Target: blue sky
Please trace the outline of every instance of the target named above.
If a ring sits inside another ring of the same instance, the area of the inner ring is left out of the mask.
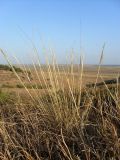
[[[0,47],[4,49],[9,54],[14,54],[25,62],[29,63],[27,56],[29,53],[33,54],[32,46],[29,40],[28,36],[32,39],[38,48],[41,59],[45,56],[41,49],[44,45],[47,48],[54,48],[57,57],[60,63],[65,63],[66,55],[70,54],[73,47],[75,54],[75,58],[78,59],[81,51],[84,53],[85,59],[85,63],[93,64],[98,63],[101,50],[105,41],[106,44],[104,55],[104,64],[120,64],[120,0],[0,0]],[[82,48],[82,50],[79,49]]]

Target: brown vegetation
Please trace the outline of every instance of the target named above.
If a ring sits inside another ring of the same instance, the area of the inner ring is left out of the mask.
[[[88,82],[90,78],[86,79],[83,72],[69,72],[65,70],[61,71],[54,65],[52,69],[49,65],[47,71],[42,69],[36,72],[31,72],[32,80],[30,80],[28,75],[23,73],[17,73],[19,81],[14,77],[14,84],[9,81],[9,85],[13,84],[15,88],[9,88],[9,90],[4,88],[9,86],[3,86],[0,92],[0,159],[9,160],[13,159],[30,160],[34,159],[43,160],[98,160],[120,160],[120,100],[119,102],[120,95],[120,87],[118,83],[108,85],[104,83],[104,85],[97,87],[96,85],[92,88],[85,87],[86,82]],[[91,81],[96,82],[96,73],[92,77]],[[98,81],[99,81],[103,78],[100,74]],[[35,81],[33,75],[36,75]],[[28,83],[31,87],[26,86]],[[21,77],[24,75],[24,79]],[[20,94],[21,89],[22,93]]]

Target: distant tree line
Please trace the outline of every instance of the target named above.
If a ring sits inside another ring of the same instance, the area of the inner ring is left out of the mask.
[[[12,68],[10,66],[6,65],[0,64],[0,70],[12,71]],[[15,66],[12,67],[14,68],[16,72],[23,72],[23,70],[22,69]]]

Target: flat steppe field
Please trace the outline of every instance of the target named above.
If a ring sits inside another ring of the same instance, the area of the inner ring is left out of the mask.
[[[59,82],[64,81],[64,87],[67,86],[67,81],[69,78],[69,82],[70,81],[74,79],[76,86],[79,82],[81,78],[81,68],[80,70],[79,66],[73,66],[73,68],[69,66],[63,65],[57,67],[54,69],[51,65],[50,67],[44,66],[41,67],[41,71],[39,67],[36,67],[36,69],[32,66],[28,67],[28,66],[25,68],[27,69],[22,72],[17,72],[18,75],[25,84],[28,85],[28,89],[31,89],[30,85],[33,86],[38,85],[38,89],[45,89],[45,84],[46,82],[49,86],[51,85],[51,81],[57,79]],[[18,90],[23,88],[15,74],[11,71],[0,69],[0,88],[6,89],[7,88],[11,90]],[[94,83],[97,77],[98,71],[98,66],[91,65],[87,65],[83,67],[82,78],[82,85],[85,86],[85,85],[90,83]],[[103,81],[101,80],[111,79],[115,78],[119,76],[120,68],[120,66],[101,66],[100,69],[100,76],[98,76],[98,82]],[[30,74],[28,73],[29,71],[30,73]]]
[[[19,77],[19,80],[18,78],[15,74],[14,72],[8,70],[0,69],[0,89],[3,91],[10,93],[16,93],[24,97],[27,96],[28,92],[27,93],[23,84],[24,83],[29,92],[33,94],[36,92],[40,94],[41,95],[48,92],[48,89],[52,89],[50,88],[57,86],[59,91],[61,88],[65,88],[69,89],[73,87],[78,88],[79,88],[81,84],[81,88],[83,88],[88,84],[95,83],[96,81],[99,66],[93,65],[85,65],[82,70],[80,66],[78,65],[71,66],[69,65],[60,65],[53,67],[54,66],[49,66],[43,65],[40,70],[40,66],[34,66],[30,65],[32,66],[28,66],[20,67],[24,70],[21,72],[16,72]],[[97,82],[100,82],[104,80],[116,78],[119,76],[120,68],[120,66],[101,66],[100,68],[98,77]],[[20,79],[23,83],[21,85]]]

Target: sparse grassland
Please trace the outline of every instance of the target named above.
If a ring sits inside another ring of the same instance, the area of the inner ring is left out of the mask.
[[[18,73],[17,74],[20,79],[19,82],[9,71],[7,77],[11,78],[12,83],[6,79],[9,84],[5,83],[1,86],[0,97],[0,159],[9,160],[51,160],[120,160],[120,87],[119,83],[111,84],[104,84],[100,86],[90,87],[86,87],[85,84],[89,82],[95,82],[97,71],[96,67],[86,68],[81,74],[81,69],[77,70],[77,66],[75,69],[63,67],[61,70],[57,65],[53,66],[47,66],[46,69],[35,70],[31,72],[31,80],[28,74]],[[101,68],[101,72],[98,81],[102,81],[106,75],[105,79],[115,78],[114,74],[116,75],[120,68],[116,68],[112,70],[109,68]],[[8,86],[13,84],[13,88]],[[6,75],[3,71],[0,73]]]

